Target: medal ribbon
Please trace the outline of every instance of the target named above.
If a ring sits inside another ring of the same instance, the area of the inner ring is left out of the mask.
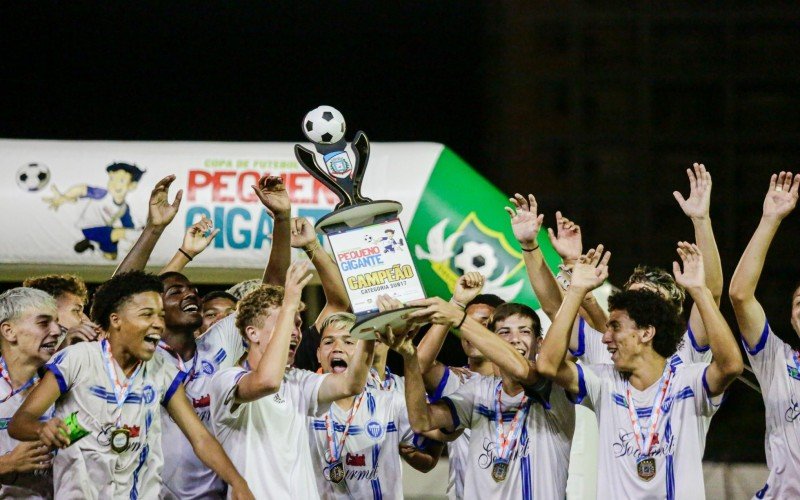
[[[334,464],[340,460],[341,455],[347,435],[353,419],[367,391],[363,391],[354,401],[353,405],[349,411],[342,434],[340,439],[336,440],[335,422],[332,415],[333,410],[332,405],[328,412],[324,417],[328,449],[328,464]]]
[[[134,381],[141,370],[143,363],[139,361],[133,374],[123,382],[119,381],[114,365],[114,360],[108,340],[104,338],[101,342],[103,359],[110,382],[111,381],[116,399],[116,407],[115,411],[119,409],[123,406],[129,392]]]
[[[179,370],[187,373],[186,382],[190,381],[195,372],[198,359],[198,351],[196,347],[195,353],[192,359],[192,365],[191,369],[187,372],[185,364],[180,355],[170,346],[162,340],[163,341],[159,341],[159,347],[165,350],[175,357],[177,360]]]
[[[12,381],[4,357],[0,356],[0,375],[6,382],[11,390],[10,394],[0,401],[0,403],[4,403],[12,397],[26,390],[35,384],[40,379],[36,374],[18,389],[14,389]]]
[[[496,434],[498,446],[498,457],[494,462],[508,462],[509,458],[515,447],[520,434],[523,427],[522,423],[526,419],[530,406],[527,396],[523,396],[519,406],[511,422],[509,432],[505,434],[501,404],[502,380],[496,387],[495,407],[496,423]]]
[[[392,377],[392,373],[388,366],[385,366],[385,376],[383,381],[381,381],[377,371],[373,368],[370,368],[369,374],[370,384],[376,388],[380,390],[388,391],[392,390],[393,385],[394,381]]]
[[[654,401],[650,415],[650,423],[647,434],[644,434],[634,403],[629,382],[626,382],[626,401],[636,443],[642,456],[649,456],[651,451],[654,439],[657,433],[658,424],[662,413],[662,408],[674,371],[672,366],[667,362],[659,382],[659,386],[654,397]]]

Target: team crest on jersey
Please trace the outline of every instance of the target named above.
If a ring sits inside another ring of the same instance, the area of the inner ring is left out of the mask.
[[[152,385],[148,385],[143,386],[142,392],[142,396],[144,401],[147,405],[152,404],[156,397],[156,392]]]
[[[384,427],[380,423],[373,419],[371,419],[366,423],[365,428],[368,435],[374,440],[379,440],[383,435],[384,431]]]
[[[204,374],[209,375],[213,375],[216,369],[214,365],[206,360],[201,360],[200,365],[201,363],[201,370]]]

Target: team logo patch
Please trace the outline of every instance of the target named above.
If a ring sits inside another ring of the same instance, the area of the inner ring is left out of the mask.
[[[211,363],[205,360],[201,360],[201,368],[202,372],[208,375],[210,375],[214,374],[215,370],[215,366]]]
[[[373,439],[376,440],[380,439],[383,436],[384,430],[383,426],[378,422],[374,420],[369,420],[365,426],[367,434]]]
[[[156,392],[152,385],[145,385],[142,390],[143,399],[147,405],[152,404],[156,397]]]

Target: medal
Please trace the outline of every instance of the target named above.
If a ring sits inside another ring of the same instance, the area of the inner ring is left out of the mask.
[[[338,485],[345,477],[345,473],[343,465],[341,461],[337,461],[328,465],[324,470],[323,474],[325,479]]]
[[[125,428],[118,428],[111,432],[111,448],[114,452],[118,453],[122,453],[126,451],[129,447],[130,441],[130,430]]]
[[[657,432],[660,418],[663,412],[663,404],[666,398],[674,371],[674,367],[667,363],[660,379],[651,409],[648,429],[646,435],[641,424],[635,406],[629,384],[627,384],[626,397],[627,409],[633,430],[634,438],[639,452],[639,456],[636,462],[637,475],[644,481],[650,481],[656,474],[656,463],[655,458],[650,456]]]
[[[655,458],[651,457],[640,457],[637,461],[636,467],[637,471],[637,475],[644,481],[650,481],[656,474],[656,463]]]
[[[508,470],[508,461],[499,461],[499,460],[494,463],[492,470],[492,477],[495,482],[499,483],[505,480],[507,476]]]

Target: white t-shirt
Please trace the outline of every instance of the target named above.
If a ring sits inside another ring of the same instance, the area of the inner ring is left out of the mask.
[[[653,446],[650,456],[655,459],[656,475],[648,481],[641,479],[637,472],[637,460],[640,455],[636,442],[626,400],[628,383],[610,364],[578,365],[579,391],[574,400],[594,410],[598,421],[599,433],[597,499],[700,499],[705,497],[702,461],[707,431],[712,418],[724,396],[709,398],[705,376],[708,364],[700,363],[672,365],[674,372],[664,399]],[[643,391],[630,387],[640,424],[646,433],[650,424],[649,419],[659,382]]]
[[[800,373],[795,361],[796,352],[787,344],[778,338],[766,322],[758,343],[752,348],[743,341],[752,368],[761,387],[766,411],[766,432],[765,439],[766,459],[770,473],[764,488],[757,493],[756,498],[784,499],[791,498],[800,498]]]
[[[231,314],[213,325],[206,333],[196,340],[196,352],[194,360],[181,361],[175,352],[160,346],[156,353],[170,363],[190,373],[185,382],[186,395],[199,418],[211,432],[210,386],[213,375],[223,369],[235,366],[245,352],[243,340],[235,325],[235,314]],[[165,499],[191,500],[224,498],[226,493],[226,485],[214,472],[202,463],[193,450],[191,444],[167,412],[163,410],[161,415],[163,432],[162,443],[165,463],[163,473],[164,482],[160,498]]]
[[[385,391],[367,388],[361,397],[361,402],[353,417],[340,459],[345,471],[345,479],[337,484],[324,479],[323,471],[327,466],[328,445],[325,421],[326,416],[333,422],[336,430],[335,438],[340,440],[350,411],[341,409],[336,403],[331,404],[328,411],[320,412],[309,420],[311,432],[311,446],[317,485],[321,498],[328,499],[359,498],[403,498],[403,492],[401,459],[398,451],[401,444],[416,446],[414,434],[409,425],[404,395],[396,391]]]
[[[501,377],[476,377],[466,383],[454,393],[441,399],[450,407],[456,429],[471,428],[464,482],[464,498],[471,499],[565,498],[571,442],[575,424],[575,410],[562,388],[553,385],[545,399],[533,398],[529,400],[530,408],[515,447],[511,454],[506,480],[497,483],[492,477],[492,471],[498,448],[495,409],[497,387],[501,381]],[[524,392],[511,396],[502,391],[500,396],[505,432],[509,432],[511,422],[523,399]]]
[[[590,326],[583,318],[578,317],[578,349],[574,351],[570,349],[570,353],[579,358],[584,364],[613,364],[606,346],[602,341],[603,334]],[[683,341],[676,352],[677,357],[684,363],[710,363],[711,357],[710,346],[701,347],[697,345],[694,335],[689,326],[683,337]]]
[[[6,478],[0,486],[0,499],[53,499],[53,480],[52,469],[13,474],[11,482]],[[12,387],[4,380],[0,380],[0,408],[0,456],[10,453],[21,442],[11,438],[8,433],[8,427],[10,420],[33,388],[29,388],[8,398],[12,391]],[[46,421],[53,417],[54,408],[50,408],[39,420]]]
[[[309,434],[307,418],[327,409],[328,405],[318,405],[318,392],[325,376],[294,368],[287,369],[278,392],[249,403],[237,404],[234,397],[238,382],[248,371],[238,366],[221,370],[211,379],[211,405],[212,425],[215,434],[238,471],[245,479],[256,498],[319,499],[309,443]]]
[[[62,419],[77,411],[78,422],[91,433],[56,454],[53,465],[55,498],[109,499],[114,498],[156,498],[161,488],[161,476],[162,464],[160,405],[166,405],[186,376],[158,355],[143,364],[130,387],[130,391],[121,407],[117,406],[113,383],[107,371],[102,350],[107,341],[97,342],[84,342],[68,347],[55,355],[46,366],[56,377],[61,393],[55,405],[55,416]],[[119,454],[111,449],[111,433],[119,426],[130,430],[129,448]],[[120,382],[124,382],[125,376],[115,361],[112,365]]]
[[[455,440],[447,443],[449,468],[447,492],[447,497],[454,500],[463,498],[465,466],[467,462],[471,429],[465,428],[460,436]],[[449,396],[458,390],[465,382],[454,372],[447,367],[438,386],[433,394],[429,394],[430,403],[435,403],[443,397]],[[482,376],[471,371],[470,380]]]

